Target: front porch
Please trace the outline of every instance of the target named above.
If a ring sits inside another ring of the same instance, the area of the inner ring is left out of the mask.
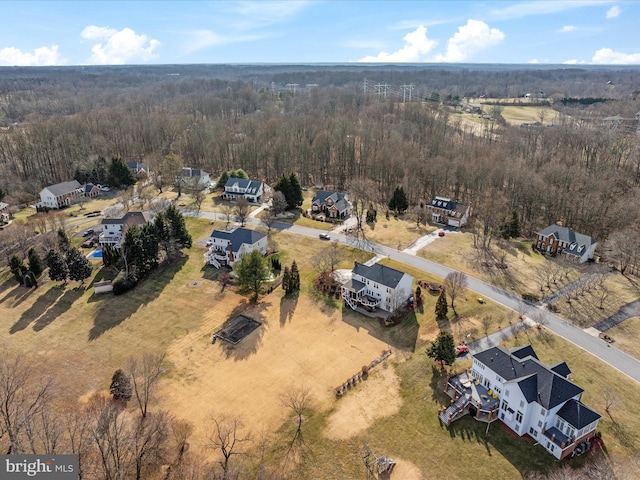
[[[445,388],[445,393],[451,397],[451,401],[449,406],[441,409],[438,412],[440,420],[447,426],[456,420],[467,414],[471,414],[476,420],[487,423],[491,423],[498,419],[498,414],[500,401],[495,394],[479,383],[466,372],[448,378]]]

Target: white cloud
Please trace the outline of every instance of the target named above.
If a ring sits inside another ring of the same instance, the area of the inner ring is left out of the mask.
[[[186,52],[190,53],[204,48],[213,47],[234,43],[248,41],[259,40],[266,37],[263,35],[241,35],[227,36],[218,34],[211,30],[196,30],[187,33],[188,39],[188,43],[185,48]]]
[[[621,11],[619,7],[617,6],[612,6],[606,13],[606,19],[611,19],[616,18],[620,15]]]
[[[500,43],[505,37],[504,33],[498,29],[489,27],[485,22],[469,19],[466,25],[459,27],[457,32],[448,41],[446,53],[437,55],[435,60],[439,62],[461,62],[467,59],[477,52],[496,45]]]
[[[368,56],[360,60],[360,62],[418,62],[424,60],[424,55],[428,54],[435,46],[437,42],[427,38],[427,28],[421,25],[414,31],[407,34],[404,38],[405,44],[401,49],[391,53],[381,52],[376,56]]]
[[[48,66],[61,65],[67,62],[62,58],[58,51],[58,45],[53,45],[50,47],[41,47],[34,49],[33,53],[29,52],[23,52],[19,49],[14,47],[7,47],[0,50],[0,65],[5,66]]]
[[[490,15],[496,19],[508,19],[521,18],[534,15],[543,15],[557,13],[576,8],[587,7],[602,4],[612,3],[610,0],[569,0],[539,1],[535,1],[523,2],[515,4],[511,4],[507,7],[491,10]]]
[[[577,59],[571,59],[563,62],[563,64],[573,65],[578,63]]]
[[[540,63],[538,59],[532,59],[526,62],[529,64],[538,64]]]
[[[640,64],[640,53],[629,54],[618,52],[608,48],[603,48],[596,51],[591,61],[596,64]]]
[[[241,18],[234,20],[232,24],[234,29],[238,29],[245,30],[266,27],[286,21],[295,16],[313,3],[305,0],[299,1],[294,1],[287,0],[283,1],[241,1],[232,3],[229,5],[220,4],[224,11],[239,15]]]
[[[577,27],[573,25],[565,25],[558,31],[561,33],[568,33],[577,30]]]
[[[91,63],[100,64],[122,64],[130,62],[145,62],[155,57],[154,50],[161,45],[157,39],[150,39],[145,35],[139,35],[129,28],[125,28],[119,31],[115,29],[90,25],[85,28],[81,33],[82,38],[89,40],[102,42],[94,44],[92,48]]]

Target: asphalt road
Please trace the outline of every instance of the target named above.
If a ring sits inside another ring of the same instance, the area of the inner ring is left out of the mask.
[[[477,294],[516,311],[523,309],[526,316],[535,320],[542,317],[546,328],[600,359],[636,381],[640,383],[640,361],[630,356],[600,339],[587,333],[583,330],[540,306],[527,302],[510,293],[471,276],[467,275],[468,279],[468,288]],[[360,243],[359,247],[375,254],[388,257],[400,262],[408,264],[425,271],[444,278],[447,274],[456,271],[448,267],[396,249],[375,243],[369,242],[365,245]],[[273,222],[272,228],[318,239],[319,229],[293,225],[282,222]],[[227,220],[224,215],[206,212],[199,213],[184,211],[183,214],[214,220]],[[353,238],[340,233],[330,232],[331,240],[347,245],[355,246]],[[248,218],[247,223],[258,225],[260,220],[253,218]]]

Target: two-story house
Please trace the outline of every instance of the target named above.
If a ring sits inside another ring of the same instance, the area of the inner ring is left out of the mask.
[[[359,307],[371,310],[378,308],[391,313],[406,303],[411,296],[412,290],[413,276],[378,263],[370,266],[356,262],[351,274],[351,279],[341,286],[342,299],[354,310]]]
[[[249,203],[260,203],[264,194],[264,182],[245,179],[233,178],[229,178],[224,187],[224,191],[222,197],[227,200],[237,200],[244,197]]]
[[[200,185],[204,189],[208,187],[210,183],[210,177],[209,173],[204,170],[186,167],[181,170],[176,179],[176,182],[180,182],[184,186],[191,186]]]
[[[426,205],[426,209],[431,215],[431,220],[436,223],[447,225],[459,228],[466,224],[471,213],[470,207],[468,206],[444,197],[440,197],[436,196],[433,200]]]
[[[315,213],[320,213],[326,211],[329,218],[336,218],[343,219],[349,216],[351,210],[351,206],[345,193],[318,190],[312,200],[311,211]]]
[[[69,205],[83,193],[82,186],[77,180],[72,180],[74,181],[65,182],[45,187],[40,193],[41,202],[36,207],[44,207],[52,209],[58,209]]]
[[[89,198],[94,198],[100,195],[101,193],[100,188],[92,183],[88,183],[83,186],[82,187],[82,193],[84,197]]]
[[[594,258],[594,254],[597,242],[593,237],[576,232],[569,228],[558,225],[551,225],[536,233],[536,246],[538,250],[554,255],[564,254],[566,258],[582,263]]]
[[[151,175],[150,169],[148,164],[141,162],[135,161],[127,162],[127,166],[135,173],[138,178],[143,177],[147,177]]]
[[[99,244],[103,247],[108,245],[120,248],[125,233],[127,228],[132,225],[143,225],[152,219],[152,214],[147,212],[141,212],[129,212],[119,218],[106,218],[101,221],[101,225],[102,231],[99,236]]]
[[[541,363],[531,345],[508,350],[499,346],[489,348],[474,355],[470,375],[467,373],[448,379],[446,392],[455,400],[449,407],[439,412],[440,420],[446,425],[468,413],[478,420],[490,423],[499,419],[519,436],[529,435],[559,460],[576,450],[584,449],[595,433],[601,416],[581,402],[581,396],[584,390],[569,380],[570,369],[564,361],[548,366]]]
[[[267,236],[257,231],[245,228],[237,228],[229,231],[214,230],[211,235],[208,244],[210,245],[209,249],[204,255],[207,263],[218,268],[223,265],[231,266],[245,255],[255,250],[260,251],[264,256],[267,252]]]

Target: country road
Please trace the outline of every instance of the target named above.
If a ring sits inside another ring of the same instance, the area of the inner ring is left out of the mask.
[[[640,383],[640,361],[636,359],[547,310],[542,306],[526,302],[512,294],[467,274],[468,280],[468,288],[479,295],[516,311],[524,304],[526,309],[524,313],[529,318],[543,318],[546,328],[600,359],[628,376],[634,380]],[[394,260],[411,265],[424,271],[444,278],[448,274],[456,270],[417,256],[413,254],[375,243],[369,242],[360,247],[380,256],[385,256]],[[282,222],[274,222],[271,228],[287,231],[294,234],[317,238],[320,230],[313,228],[294,225]],[[188,216],[224,221],[226,217],[220,214],[205,212],[196,213],[185,209],[183,213]],[[352,237],[339,233],[331,232],[331,240],[347,245],[354,245]],[[260,220],[252,217],[248,219],[246,223],[257,225],[261,224]]]

